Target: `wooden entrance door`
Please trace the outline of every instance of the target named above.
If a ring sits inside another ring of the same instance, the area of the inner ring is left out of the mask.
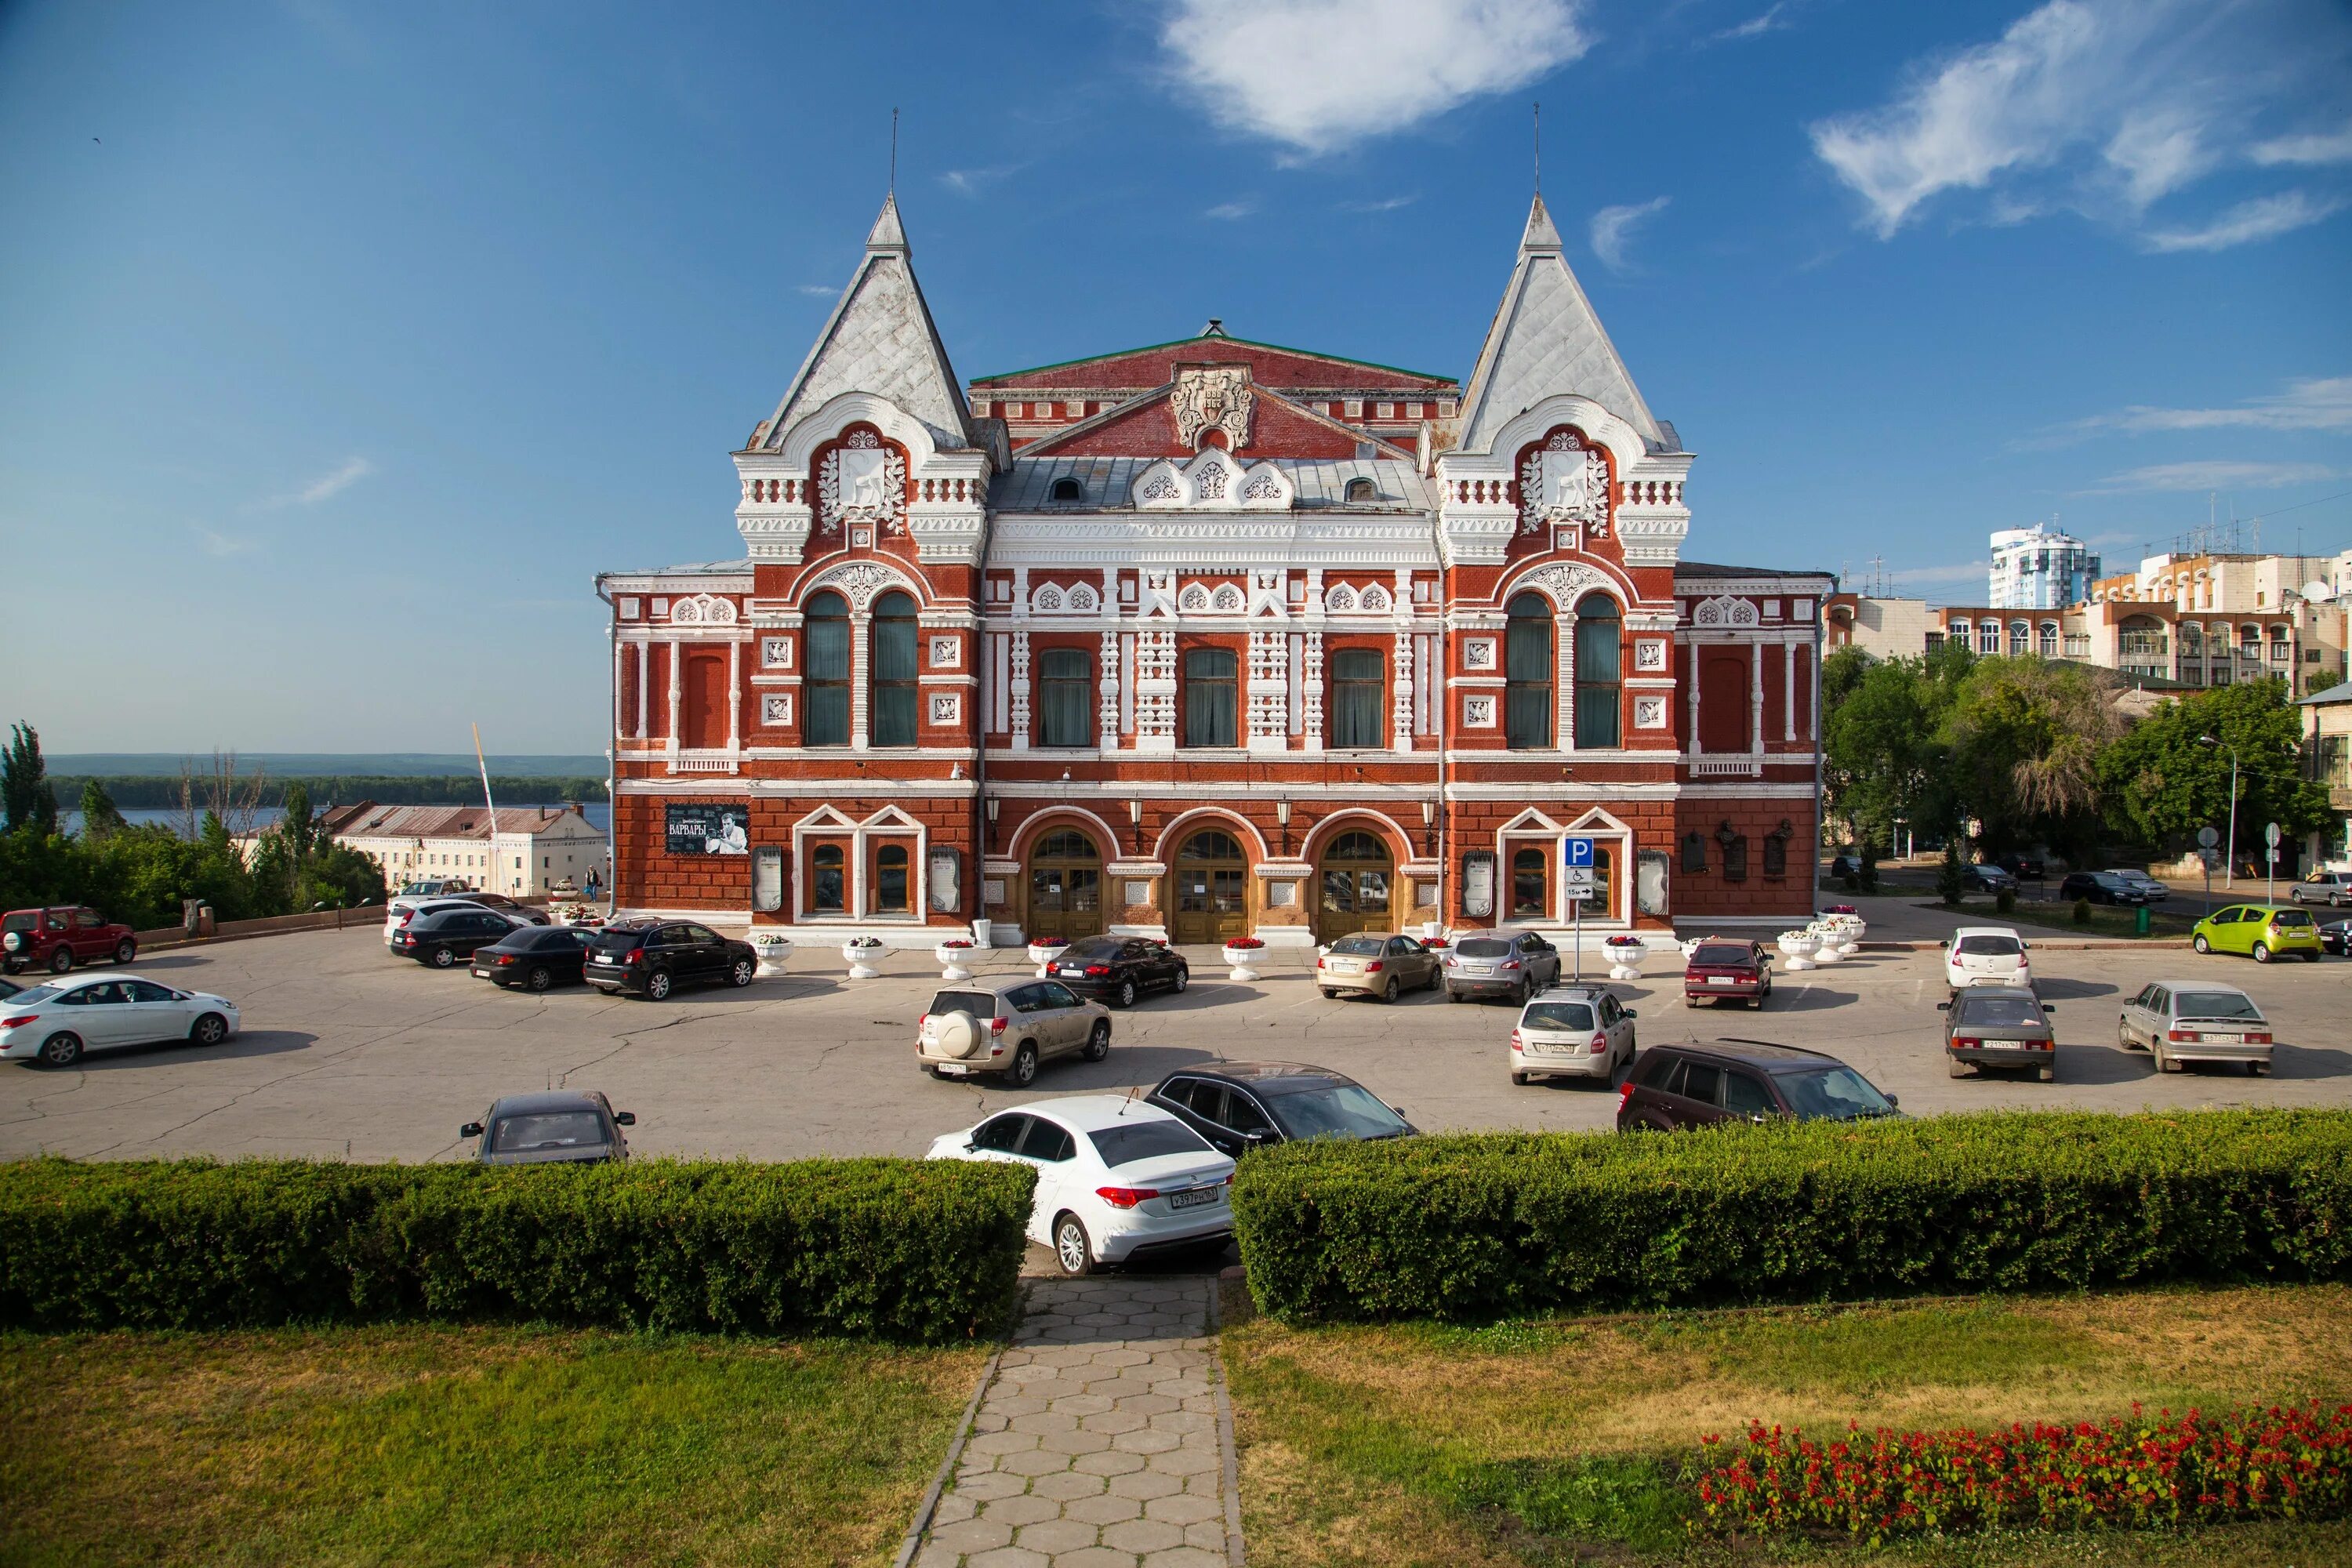
[[[1032,852],[1029,874],[1028,933],[1031,941],[1055,939],[1070,941],[1103,933],[1105,926],[1101,905],[1101,864],[1098,850],[1086,835],[1071,829],[1046,835]]]
[[[1344,832],[1330,841],[1319,861],[1318,883],[1320,890],[1316,933],[1323,943],[1363,930],[1391,931],[1393,863],[1389,851],[1377,837],[1363,831]]]
[[[1182,845],[1171,870],[1176,890],[1171,934],[1177,944],[1215,944],[1248,934],[1245,892],[1248,864],[1240,845],[1230,834],[1213,830],[1197,833]]]

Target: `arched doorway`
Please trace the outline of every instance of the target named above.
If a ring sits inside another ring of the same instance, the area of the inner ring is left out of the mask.
[[[1248,864],[1240,843],[1231,835],[1215,829],[1194,833],[1181,845],[1171,871],[1177,889],[1171,934],[1178,944],[1215,944],[1248,934],[1245,892]]]
[[[1316,935],[1324,943],[1363,930],[1391,931],[1393,861],[1389,850],[1377,836],[1364,831],[1346,831],[1332,837],[1318,860],[1318,903]]]
[[[1101,858],[1095,843],[1082,832],[1066,829],[1050,833],[1037,842],[1030,856],[1027,931],[1032,941],[1057,938],[1067,941],[1101,934],[1105,928],[1101,904]]]

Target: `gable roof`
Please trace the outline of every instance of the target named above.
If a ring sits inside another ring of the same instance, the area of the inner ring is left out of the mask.
[[[1455,388],[1454,378],[1313,351],[1234,337],[1213,321],[1211,328],[1191,338],[1129,348],[974,378],[970,386],[974,392],[992,393],[1029,385],[1090,385],[1150,386],[1168,380],[1175,363],[1247,363],[1253,364],[1253,379],[1261,384],[1339,388],[1360,385],[1367,389],[1404,389],[1442,394]],[[1104,380],[1100,371],[1135,360],[1129,375]],[[1085,368],[1097,373],[1087,376],[1049,378],[1049,374]]]
[[[1487,453],[1503,425],[1542,399],[1560,393],[1587,396],[1633,426],[1654,450],[1675,450],[1678,445],[1652,414],[1564,258],[1560,237],[1538,195],[1532,205],[1514,271],[1501,300],[1465,395],[1460,450]]]
[[[886,398],[925,425],[938,448],[950,449],[976,446],[966,402],[911,266],[910,253],[893,195],[887,196],[866,243],[865,255],[773,415],[754,432],[750,447],[779,447],[794,425],[835,397],[847,392],[865,392]]]
[[[1176,384],[1171,381],[1116,404],[1090,416],[1025,443],[1016,450],[1024,456],[1044,456],[1075,448],[1086,454],[1089,438],[1112,426],[1131,420],[1140,413],[1165,405]],[[1252,390],[1268,416],[1291,421],[1329,436],[1353,448],[1352,455],[1377,456],[1411,459],[1413,454],[1356,426],[1334,419],[1309,406],[1253,382]],[[1235,455],[1245,462],[1278,455],[1254,443],[1252,450]],[[1171,428],[1166,451],[1158,455],[1189,458],[1192,454],[1174,442]]]

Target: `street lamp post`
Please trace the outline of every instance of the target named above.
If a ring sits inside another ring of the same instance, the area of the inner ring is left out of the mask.
[[[2230,798],[2230,816],[2225,863],[2225,890],[2234,890],[2234,840],[2235,820],[2238,799],[2239,752],[2235,745],[2226,745],[2211,734],[2199,736],[2198,743],[2204,746],[2228,749],[2231,757],[2231,771]]]

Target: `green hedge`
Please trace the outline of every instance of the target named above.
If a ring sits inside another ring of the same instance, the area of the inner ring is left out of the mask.
[[[1260,1310],[1300,1319],[1480,1319],[1549,1311],[2056,1289],[2176,1279],[2330,1279],[2352,1276],[2352,1112],[2213,1111],[2170,1115],[1991,1114],[1866,1124],[1782,1124],[1664,1135],[1468,1135],[1370,1143],[1307,1142],[1254,1152],[1242,1162],[1234,1195],[1239,1245]]]
[[[378,1319],[519,1319],[577,1324],[762,1334],[831,1333],[935,1342],[963,1339],[995,1327],[1014,1291],[1034,1175],[1014,1165],[864,1158],[769,1164],[646,1161],[620,1165],[375,1165],[289,1161],[82,1163],[47,1159],[0,1164],[0,1324],[55,1329],[127,1326],[189,1329]]]

